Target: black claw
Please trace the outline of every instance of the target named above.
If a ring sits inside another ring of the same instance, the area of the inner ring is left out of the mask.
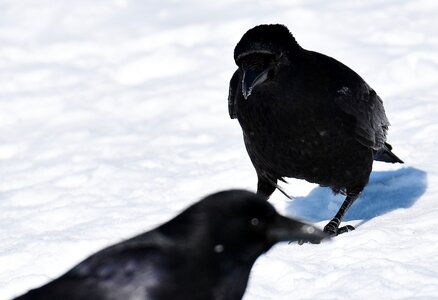
[[[331,235],[332,237],[351,231],[356,229],[351,225],[347,225],[342,227],[337,227],[333,224],[329,223],[324,227],[324,231]]]
[[[324,231],[331,235],[332,237],[351,231],[356,229],[351,225],[347,225],[342,227],[337,227],[339,226],[336,222],[332,220],[324,227]]]
[[[351,231],[356,230],[354,229],[356,228],[351,225],[348,225],[341,227],[338,229],[338,233],[337,233],[338,235],[341,234]]]

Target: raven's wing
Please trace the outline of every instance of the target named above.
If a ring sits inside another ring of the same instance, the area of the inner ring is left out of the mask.
[[[357,140],[363,145],[376,150],[382,149],[385,145],[387,129],[390,124],[386,116],[382,100],[370,86],[363,81],[352,86],[343,86],[338,89],[336,93],[335,102],[342,111],[354,117],[355,121],[355,132]]]
[[[232,77],[230,81],[228,99],[228,108],[229,114],[231,119],[235,119],[237,117],[236,110],[236,100],[237,94],[236,94],[240,89],[241,82],[240,81],[240,74],[239,70],[236,70]]]

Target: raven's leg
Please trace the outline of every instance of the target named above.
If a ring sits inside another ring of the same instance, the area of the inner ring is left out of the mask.
[[[333,236],[347,232],[355,229],[353,226],[349,225],[344,226],[339,228],[340,223],[346,212],[353,203],[359,196],[361,192],[356,192],[352,193],[348,193],[347,196],[339,210],[333,219],[324,227],[324,231],[328,233]]]
[[[276,189],[277,179],[268,179],[262,176],[258,175],[257,194],[264,196],[268,200],[269,198],[275,190]]]

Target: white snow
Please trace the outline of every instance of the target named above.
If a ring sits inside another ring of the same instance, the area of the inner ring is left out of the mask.
[[[227,108],[228,83],[234,70],[233,48],[245,31],[259,23],[282,23],[288,26],[302,46],[334,57],[357,71],[380,95],[391,123],[389,138],[395,153],[405,161],[405,165],[375,164],[370,183],[345,219],[358,229],[321,245],[281,244],[259,259],[253,269],[245,299],[438,299],[438,157],[435,152],[438,147],[438,2],[431,0],[405,1],[401,0],[339,1],[305,0],[289,1],[149,1],[131,0],[97,1],[1,0],[0,8],[0,299],[8,299],[55,278],[92,253],[106,246],[157,226],[206,194],[229,188],[256,189],[255,173],[245,151],[238,122],[229,119]],[[322,227],[335,213],[343,198],[310,183],[291,179],[283,188],[296,199],[290,201],[277,191],[270,200],[280,212],[315,222]]]

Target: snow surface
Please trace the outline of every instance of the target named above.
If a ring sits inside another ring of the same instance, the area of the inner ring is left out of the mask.
[[[438,2],[433,0],[301,1],[204,1],[198,0],[176,1],[0,0],[0,299],[7,299],[41,285],[58,276],[89,255],[103,247],[157,226],[206,194],[227,188],[246,188],[255,191],[256,177],[244,148],[238,122],[229,119],[227,109],[228,82],[235,68],[232,56],[235,45],[245,31],[259,23],[285,23],[303,47],[335,57],[357,71],[382,96],[390,122],[389,141],[406,165],[375,164],[370,183],[346,218],[357,230],[320,245],[280,244],[258,260],[253,269],[245,299],[438,299],[438,157],[435,152],[438,145]],[[342,197],[309,183],[292,179],[283,188],[296,199],[290,201],[277,191],[271,201],[281,213],[315,221],[321,228],[338,209]]]

